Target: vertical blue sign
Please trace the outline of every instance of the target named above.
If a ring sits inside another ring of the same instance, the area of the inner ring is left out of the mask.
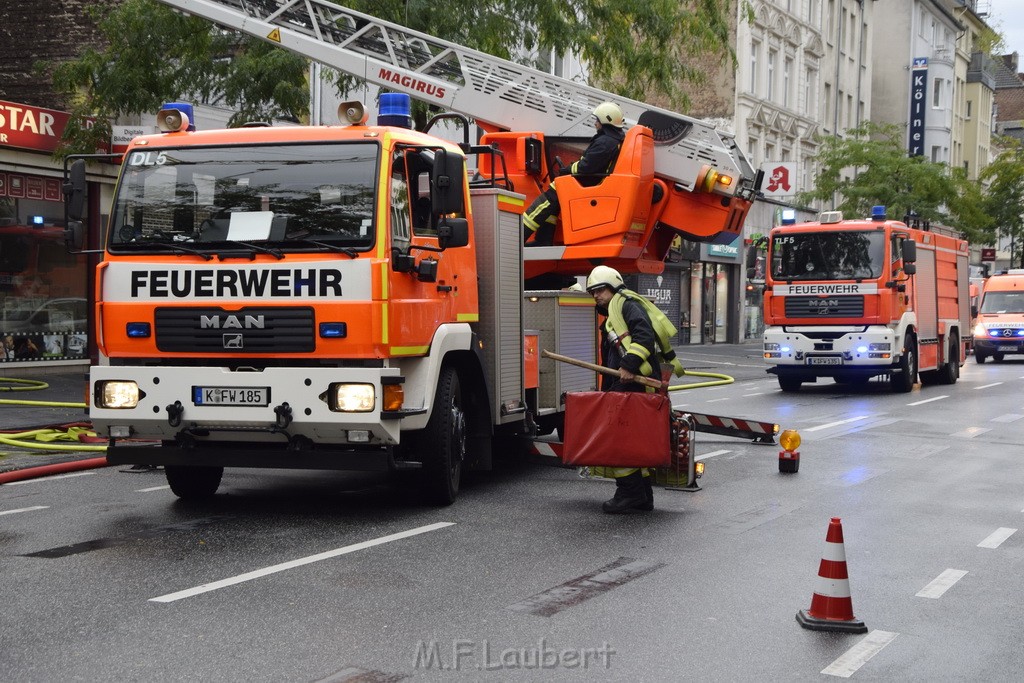
[[[927,108],[927,84],[928,60],[924,57],[914,58],[911,73],[910,104],[908,138],[908,152],[910,156],[919,156],[924,154],[925,122],[925,116]]]

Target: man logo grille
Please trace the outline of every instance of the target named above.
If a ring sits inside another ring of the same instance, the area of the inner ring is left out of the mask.
[[[215,315],[200,315],[200,329],[265,329],[265,320],[263,315]]]

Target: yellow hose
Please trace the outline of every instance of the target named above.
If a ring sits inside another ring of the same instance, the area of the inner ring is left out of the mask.
[[[670,385],[667,391],[675,391],[714,386],[730,384],[735,382],[734,378],[725,374],[685,370],[683,376],[691,376],[710,377],[719,378],[715,381],[702,382],[680,385]]]
[[[0,383],[22,384],[26,386],[16,386],[14,387],[0,386],[0,391],[22,391],[41,390],[49,387],[48,383],[38,380],[12,378],[0,377]]]

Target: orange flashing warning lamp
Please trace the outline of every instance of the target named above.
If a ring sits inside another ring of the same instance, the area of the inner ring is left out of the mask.
[[[779,471],[782,473],[796,473],[799,468],[799,453],[796,449],[801,445],[801,438],[799,434],[796,430],[788,429],[782,432],[779,436],[779,443],[784,450],[779,452]]]

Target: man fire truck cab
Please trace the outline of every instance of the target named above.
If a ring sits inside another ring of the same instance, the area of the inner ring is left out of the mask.
[[[927,225],[912,228],[903,222],[886,219],[885,207],[875,206],[869,219],[844,220],[840,211],[824,212],[816,222],[796,224],[791,210],[769,234],[764,306],[763,356],[784,392],[798,391],[803,383],[827,377],[841,383],[861,384],[876,376],[889,376],[894,392],[911,392],[919,373],[922,384],[956,383],[971,331],[968,288],[968,242]]]
[[[974,331],[974,354],[977,363],[982,364],[990,357],[997,362],[1001,362],[1007,354],[1024,354],[1024,269],[1010,269],[990,276],[984,283]]]
[[[660,271],[671,237],[682,230],[706,240],[740,232],[758,180],[731,139],[704,123],[617,98],[632,119],[617,165],[592,196],[566,196],[560,245],[523,249],[521,212],[544,185],[541,139],[583,140],[593,106],[613,96],[317,0],[239,4],[236,0],[160,0],[223,25],[247,31],[341,70],[446,106],[460,116],[505,127],[480,145],[456,144],[411,128],[407,94],[393,93],[406,109],[382,112],[373,126],[358,103],[341,105],[343,125],[196,130],[190,109],[178,102],[159,112],[160,134],[134,138],[124,155],[102,262],[97,266],[94,317],[99,361],[90,371],[90,416],[96,431],[110,440],[109,463],[163,465],[173,493],[184,498],[210,496],[217,490],[225,467],[408,471],[427,500],[444,505],[455,500],[463,468],[489,468],[494,444],[560,427],[566,392],[596,389],[594,372],[539,357],[541,348],[580,359],[597,360],[594,301],[583,292],[523,291],[524,277],[543,273],[586,274],[599,260],[629,272]],[[70,166],[69,217],[81,221],[85,159]],[[76,222],[70,231],[81,244],[83,226]]]

